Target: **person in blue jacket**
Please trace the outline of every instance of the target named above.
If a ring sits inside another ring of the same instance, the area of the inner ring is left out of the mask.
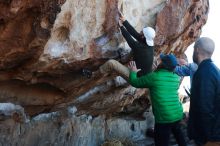
[[[176,67],[174,71],[175,73],[183,78],[183,77],[188,76],[190,77],[190,86],[191,86],[194,73],[195,73],[198,67],[198,65],[197,64],[193,62],[194,63],[188,63],[187,61],[187,57],[185,54],[184,58],[180,58],[178,59],[179,65],[177,66]],[[190,89],[187,89],[184,85],[183,88],[184,88],[186,92],[189,97],[191,96]]]
[[[196,71],[198,67],[198,65],[194,63],[186,63],[188,64],[181,65],[176,67],[174,71],[174,72],[180,76],[185,77],[185,76],[189,76],[190,78],[190,85],[192,83],[192,79],[194,74]]]
[[[194,140],[199,146],[211,146],[220,145],[220,72],[217,66],[212,62],[211,57],[214,51],[215,47],[214,41],[206,37],[202,37],[197,40],[194,45],[193,60],[198,66],[198,68],[193,77],[192,85],[191,89],[190,108],[189,113],[188,130],[188,134],[189,138]]]

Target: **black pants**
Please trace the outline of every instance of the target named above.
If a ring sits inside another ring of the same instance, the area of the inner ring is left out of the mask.
[[[155,126],[155,133],[154,138],[155,142],[155,146],[167,146],[169,145],[170,137],[171,132],[172,132],[176,140],[178,145],[181,146],[186,146],[187,144],[181,129],[180,121],[176,121],[178,122],[170,123],[162,124],[156,123]]]

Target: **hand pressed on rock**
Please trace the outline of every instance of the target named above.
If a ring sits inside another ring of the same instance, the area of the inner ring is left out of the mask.
[[[119,19],[123,22],[126,20],[124,16],[121,11],[117,12],[119,13]]]
[[[119,11],[118,14],[119,12],[119,25],[122,26],[123,24],[122,23],[126,20],[123,14]]]

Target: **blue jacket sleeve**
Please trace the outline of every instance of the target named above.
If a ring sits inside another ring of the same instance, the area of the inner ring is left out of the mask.
[[[185,65],[181,66],[177,66],[175,69],[175,73],[180,76],[190,76],[190,67],[188,65]]]

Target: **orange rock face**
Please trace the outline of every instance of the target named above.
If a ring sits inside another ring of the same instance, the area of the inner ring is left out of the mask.
[[[191,43],[200,35],[202,26],[206,23],[209,6],[208,0],[188,0],[182,1],[172,0],[168,1],[164,0],[142,0],[138,1],[108,0],[85,1],[79,0],[49,0],[45,1],[41,0],[4,0],[0,2],[0,102],[10,102],[21,105],[30,116],[44,112],[48,112],[63,109],[70,105],[76,106],[78,110],[78,114],[89,113],[94,115],[103,114],[108,114],[122,110],[124,106],[132,103],[134,99],[138,98],[146,93],[145,90],[135,89],[128,85],[118,86],[114,75],[110,76],[88,79],[82,76],[80,72],[82,68],[88,68],[94,71],[109,58],[113,58],[118,59],[117,49],[122,48],[129,50],[127,45],[124,41],[118,29],[118,10],[122,11],[125,16],[138,31],[143,27],[147,25],[155,28],[157,33],[155,41],[156,45],[156,55],[161,52],[173,52],[178,55],[182,54]]]
[[[208,15],[209,7],[209,2],[204,0],[203,1],[193,0],[180,1],[170,0],[169,4],[165,6],[163,10],[158,14],[156,22],[156,27],[157,33],[156,40],[155,38],[156,43],[159,47],[158,51],[166,52],[166,53],[170,52],[174,52],[176,54],[180,54],[184,53],[188,46],[197,39],[200,35],[202,26],[206,23]]]

